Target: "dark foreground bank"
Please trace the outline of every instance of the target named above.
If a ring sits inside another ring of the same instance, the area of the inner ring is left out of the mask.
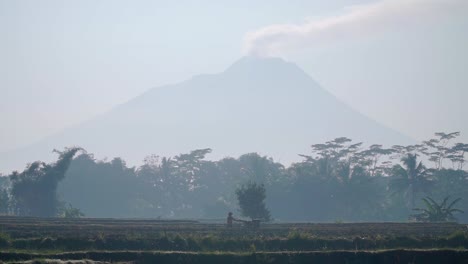
[[[468,250],[387,250],[383,251],[359,251],[355,252],[351,251],[307,252],[274,252],[246,253],[206,253],[184,252],[153,252],[131,251],[109,251],[105,252],[99,251],[62,253],[58,254],[0,252],[0,258],[3,262],[12,263],[23,263],[27,262],[32,263],[72,263],[94,263],[107,262],[140,263],[188,263],[195,264],[224,263],[229,264],[240,263],[245,264],[278,263],[293,263],[297,264],[304,263],[379,263],[383,264],[406,263],[468,263]]]

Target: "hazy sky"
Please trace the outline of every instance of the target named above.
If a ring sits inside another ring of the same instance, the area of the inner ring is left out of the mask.
[[[21,147],[102,113],[153,87],[185,80],[196,74],[220,72],[245,54],[282,57],[299,65],[326,89],[354,108],[382,123],[417,139],[425,139],[437,131],[461,131],[463,140],[468,143],[468,108],[465,104],[468,94],[468,0],[403,0],[365,1],[361,0],[235,1],[162,1],[84,0],[78,1],[24,0],[0,0],[0,152]]]

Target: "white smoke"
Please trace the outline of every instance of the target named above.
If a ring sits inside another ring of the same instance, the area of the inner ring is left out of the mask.
[[[271,25],[252,32],[247,33],[244,40],[244,53],[259,56],[280,55],[281,52],[293,49],[300,49],[322,44],[332,43],[338,41],[384,32],[388,30],[399,30],[409,26],[435,21],[442,18],[457,15],[463,15],[468,16],[468,0],[383,0],[376,3],[346,8],[344,14],[340,15],[307,21],[301,24],[285,24]]]

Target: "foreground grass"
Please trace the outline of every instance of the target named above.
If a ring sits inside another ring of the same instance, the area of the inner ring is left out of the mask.
[[[225,233],[215,233],[206,235],[176,234],[161,234],[157,236],[130,235],[126,236],[100,235],[86,237],[75,237],[71,236],[57,237],[18,238],[14,239],[6,235],[0,235],[0,249],[50,252],[89,250],[147,250],[209,252],[213,251],[230,252],[282,251],[311,251],[344,250],[370,250],[407,248],[420,249],[441,248],[468,249],[468,233],[464,231],[457,231],[448,236],[427,236],[423,237],[407,236],[385,236],[349,237],[321,237],[310,234],[292,231],[286,237],[278,236],[263,237],[263,235],[254,233],[241,236],[231,236],[229,232]]]
[[[239,226],[228,229],[222,224],[201,223],[194,221],[172,221],[109,219],[82,219],[72,220],[37,218],[0,217],[0,225],[4,233],[0,233],[0,260],[9,263],[127,263],[298,263],[398,263],[462,263],[467,261],[468,235],[466,226],[457,224],[373,223],[327,224],[299,223],[262,225],[260,229],[247,229]]]

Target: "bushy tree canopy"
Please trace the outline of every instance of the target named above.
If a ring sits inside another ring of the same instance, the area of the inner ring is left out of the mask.
[[[271,215],[265,204],[266,192],[265,186],[262,184],[258,184],[253,182],[249,182],[242,185],[236,190],[236,193],[241,213],[242,216],[249,217],[253,219],[260,219],[266,221],[270,221]]]
[[[424,206],[423,197],[429,196],[438,201],[449,195],[463,198],[458,205],[464,211],[468,210],[468,173],[463,169],[467,144],[456,142],[458,132],[446,133],[439,132],[434,138],[417,145],[385,147],[378,144],[368,145],[342,137],[311,146],[310,153],[301,156],[302,160],[287,166],[257,153],[249,153],[236,157],[228,157],[215,161],[205,159],[212,149],[198,149],[171,157],[152,155],[146,158],[143,165],[138,167],[129,167],[123,159],[99,160],[86,153],[74,157],[78,149],[74,148],[61,152],[58,161],[54,163],[35,162],[27,166],[23,173],[15,172],[0,182],[0,213],[9,214],[43,216],[56,216],[60,204],[71,203],[89,217],[213,218],[224,219],[227,212],[236,210],[238,204],[246,217],[270,219],[269,209],[273,212],[276,220],[333,222],[338,221],[406,221],[414,208]],[[458,219],[468,223],[468,216],[461,214]],[[239,193],[243,199],[239,200]]]
[[[59,154],[58,160],[54,163],[48,164],[39,161],[29,164],[22,173],[14,172],[11,176],[12,186],[11,191],[16,207],[16,213],[20,215],[49,217],[56,216],[58,207],[57,192],[57,185],[65,176],[65,174],[74,156],[82,148],[70,148],[63,151],[54,151]]]

